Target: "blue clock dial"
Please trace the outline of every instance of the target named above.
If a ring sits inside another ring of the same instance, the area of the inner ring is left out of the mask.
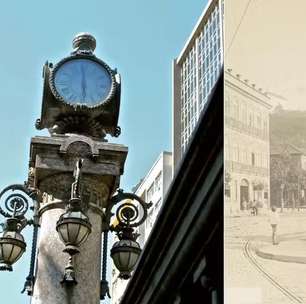
[[[112,88],[112,79],[110,73],[101,64],[89,59],[74,59],[68,61],[62,65],[56,70],[54,78],[54,84],[57,91],[64,100],[72,104],[84,104],[93,106],[98,104],[107,98]]]

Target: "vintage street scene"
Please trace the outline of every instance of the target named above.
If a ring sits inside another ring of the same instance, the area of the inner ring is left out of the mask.
[[[224,115],[225,119],[224,170],[224,260],[225,304],[242,304],[306,303],[306,205],[306,138],[305,65],[304,55],[306,47],[306,38],[300,39],[306,24],[301,12],[305,7],[305,3],[297,0],[297,4],[289,16],[288,10],[292,8],[289,3],[274,1],[259,1],[233,0],[225,11],[225,70]],[[283,38],[290,37],[290,41]]]
[[[267,214],[259,214],[258,216],[248,215],[241,217],[231,217],[226,220],[225,230],[227,231],[224,244],[225,248],[224,254],[225,258],[225,303],[265,303],[269,304],[280,303],[305,303],[306,299],[306,279],[303,274],[306,269],[305,245],[306,239],[306,214],[305,210],[300,212],[289,210],[280,215],[277,241],[279,245],[273,245],[271,238],[271,228]]]

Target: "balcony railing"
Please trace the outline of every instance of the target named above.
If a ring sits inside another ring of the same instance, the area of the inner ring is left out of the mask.
[[[268,133],[263,130],[253,127],[251,127],[248,125],[231,117],[227,116],[225,116],[225,127],[228,127],[233,129],[241,133],[242,133],[261,139],[265,141],[268,141],[269,139]]]
[[[235,161],[231,161],[227,160],[226,162],[225,160],[225,170],[229,172],[244,174],[260,176],[265,176],[265,177],[269,176],[269,170],[266,168],[253,166],[241,163]]]

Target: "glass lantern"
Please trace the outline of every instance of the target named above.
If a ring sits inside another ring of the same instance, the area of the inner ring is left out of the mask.
[[[15,217],[7,220],[6,228],[3,232],[0,238],[0,270],[12,271],[12,266],[22,255],[25,251],[26,247],[23,236],[19,233],[17,227],[18,221]]]
[[[130,239],[122,239],[115,243],[114,244],[111,250],[111,256],[116,267],[120,272],[119,277],[120,278],[125,279],[125,280],[130,278],[131,276],[131,272],[133,271],[136,264],[141,253],[141,249],[139,244],[135,241]]]
[[[91,225],[86,215],[80,211],[67,211],[66,213],[62,214],[57,223],[56,229],[61,239],[64,243],[66,247],[63,251],[73,255],[80,252],[78,247],[82,244],[87,240],[88,236],[91,232]]]

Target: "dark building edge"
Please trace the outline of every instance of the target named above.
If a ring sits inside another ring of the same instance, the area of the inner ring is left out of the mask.
[[[188,148],[177,170],[162,207],[135,271],[121,300],[120,304],[164,304],[168,303],[183,304],[200,302],[205,303],[223,303],[223,262],[224,258],[223,235],[223,89],[223,69],[221,74],[200,117],[198,125],[194,132]]]

